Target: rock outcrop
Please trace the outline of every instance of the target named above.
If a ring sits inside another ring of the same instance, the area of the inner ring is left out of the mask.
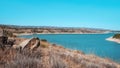
[[[24,49],[25,48],[34,49],[34,48],[39,46],[40,45],[40,41],[39,38],[34,38],[36,37],[33,38],[24,40],[23,42],[18,45],[14,45],[13,47],[15,48],[19,48]]]

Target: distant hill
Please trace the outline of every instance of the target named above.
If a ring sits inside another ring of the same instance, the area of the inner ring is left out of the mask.
[[[90,28],[85,28],[71,27],[63,27],[49,26],[25,26],[11,25],[5,25],[1,24],[0,27],[1,29],[5,29],[10,31],[14,33],[101,33],[110,32],[111,30],[102,29]]]

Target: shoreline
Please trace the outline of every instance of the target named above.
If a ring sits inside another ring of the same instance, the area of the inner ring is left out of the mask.
[[[29,35],[40,34],[107,34],[111,32],[105,32],[103,33],[23,33],[17,34],[19,33],[14,33],[14,35],[19,36],[25,35]]]
[[[120,39],[117,39],[115,38],[110,37],[105,40],[115,42],[120,44]]]
[[[55,56],[55,60],[56,58],[56,56],[60,58],[57,58],[58,60],[55,61],[57,62],[61,62],[59,63],[67,64],[65,65],[69,67],[68,68],[70,67],[68,66],[73,66],[70,68],[77,68],[79,64],[79,67],[81,67],[79,68],[84,67],[80,65],[85,65],[85,67],[83,68],[86,68],[87,67],[89,68],[90,67],[91,67],[91,63],[92,65],[92,67],[96,67],[96,64],[98,68],[108,68],[108,66],[111,67],[119,68],[120,66],[120,64],[116,62],[115,61],[108,58],[103,58],[98,56],[94,54],[84,54],[82,51],[78,50],[73,50],[65,48],[66,47],[59,46],[56,44],[57,45],[53,45],[49,42],[43,42],[39,40],[41,42],[39,47],[36,48],[40,50],[33,51],[32,54],[33,57],[32,58],[30,57],[29,56],[30,53],[31,55],[30,51],[26,52],[25,51],[26,55],[20,53],[20,57],[19,56],[19,52],[17,53],[16,51],[14,54],[14,50],[13,52],[12,50],[13,54],[11,55],[12,54],[8,52],[7,54],[3,54],[2,58],[3,57],[5,56],[3,55],[9,55],[14,56],[14,57],[10,58],[11,60],[12,61],[15,61],[11,59],[13,59],[17,57],[14,55],[18,55],[16,56],[20,58],[21,59],[17,59],[16,61],[20,61],[23,60],[19,57],[25,58],[24,59],[26,63],[27,60],[28,64],[30,62],[29,59],[34,59],[31,61],[36,61],[36,56],[38,56],[37,58],[38,61],[41,61],[41,55],[39,59],[38,57],[39,57],[38,54],[38,53],[42,54],[42,63],[44,63],[43,65],[47,66],[47,64],[45,64],[49,61],[49,62],[52,61],[48,59],[50,59],[51,55],[54,56],[52,59],[53,61]],[[20,45],[23,41],[22,40],[24,39],[21,39],[21,41],[18,40],[19,39],[21,38],[17,37],[17,40],[17,41],[21,43],[19,43]],[[44,44],[48,47],[45,47],[41,44]],[[12,65],[12,63],[10,63],[10,61],[8,62],[6,62]],[[27,42],[25,41],[30,39],[27,39],[23,42]],[[39,63],[40,62],[37,62],[33,64]],[[43,68],[44,67],[37,67],[39,68]],[[49,68],[50,67],[46,67],[44,68]],[[88,67],[89,64],[90,64],[90,66]],[[27,46],[29,46],[28,44]],[[24,63],[23,61],[22,63]],[[52,68],[51,66],[50,68]],[[71,65],[72,64],[74,65]]]
[[[72,49],[66,48],[58,45],[57,43],[56,45],[53,46],[51,46],[52,45],[52,43],[48,42],[49,43],[51,44],[49,46],[50,48],[53,47],[54,49],[53,50],[56,51],[57,50],[59,54],[59,52],[62,53],[62,51],[64,51],[64,54],[69,55],[69,56],[74,56],[74,55],[82,56],[82,58],[89,60],[91,64],[93,62],[93,60],[95,61],[98,61],[98,63],[95,64],[99,64],[99,62],[103,62],[106,61],[106,63],[109,63],[109,64],[111,63],[119,66],[119,62],[117,62],[111,59],[108,58],[104,58],[96,55],[94,54],[84,54],[85,53],[79,50],[72,50]],[[61,50],[63,50],[61,51]],[[96,58],[98,58],[96,59]],[[77,60],[79,60],[77,59]],[[92,59],[94,59],[92,60]],[[28,34],[27,34],[28,35]],[[18,37],[17,38],[18,38]],[[26,38],[25,38],[26,39]],[[45,48],[44,48],[45,49]],[[45,50],[46,51],[46,50]],[[58,50],[59,50],[59,51]]]

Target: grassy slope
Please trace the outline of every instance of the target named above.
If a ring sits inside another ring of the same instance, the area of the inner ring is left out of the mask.
[[[7,49],[4,51],[3,52],[0,48],[0,67],[3,68],[119,68],[120,65],[114,62],[113,62],[110,60],[100,58],[93,55],[86,55],[83,53],[79,51],[66,49],[60,46],[52,45],[50,43],[41,41],[40,47],[36,48],[34,51],[30,51],[26,49],[25,49],[21,52],[18,50],[12,48],[8,49]]]

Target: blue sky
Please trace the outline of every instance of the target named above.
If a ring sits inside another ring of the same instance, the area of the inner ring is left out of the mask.
[[[16,25],[20,25],[43,26],[51,26],[68,27],[83,27],[98,28],[111,29],[116,30],[120,30],[120,0],[0,0],[0,24],[9,24]]]

